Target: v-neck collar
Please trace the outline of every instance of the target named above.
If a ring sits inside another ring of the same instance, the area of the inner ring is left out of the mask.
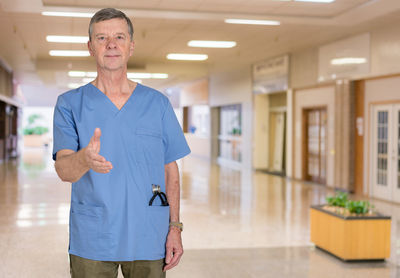
[[[108,96],[94,85],[92,83],[88,83],[88,85],[93,87],[96,95],[99,95],[99,97],[103,100],[105,104],[112,107],[113,111],[117,114],[121,112],[126,109],[125,107],[132,101],[130,100],[134,98],[133,95],[137,95],[136,94],[138,90],[139,92],[138,87],[142,86],[141,85],[140,83],[137,83],[131,94],[122,107],[119,110],[118,108],[111,100]],[[101,93],[102,96],[100,96]]]

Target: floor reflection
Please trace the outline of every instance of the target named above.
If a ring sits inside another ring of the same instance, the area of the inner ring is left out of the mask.
[[[186,252],[178,268],[170,272],[168,277],[241,277],[397,277],[400,273],[397,268],[400,262],[400,205],[376,200],[370,200],[380,212],[392,216],[392,248],[391,257],[384,263],[344,263],[330,255],[314,248],[309,239],[309,205],[324,203],[327,194],[333,194],[333,190],[317,185],[292,180],[259,172],[234,170],[212,164],[205,160],[194,157],[190,157],[179,162],[181,174],[181,217],[185,225],[183,239]],[[70,191],[70,184],[61,182],[55,174],[53,163],[49,149],[28,149],[19,160],[0,164],[0,277],[69,277],[67,249],[68,245],[68,226]],[[361,196],[351,196],[356,199],[365,198]]]

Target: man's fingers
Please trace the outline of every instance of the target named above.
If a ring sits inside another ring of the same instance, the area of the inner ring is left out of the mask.
[[[171,269],[177,265],[178,265],[179,262],[181,257],[182,257],[183,253],[182,251],[179,251],[173,254],[169,253],[170,254],[170,258],[169,263],[167,260],[168,254],[167,252],[166,259],[166,265],[163,270],[164,271],[170,270]]]
[[[94,135],[93,134],[94,141],[99,142],[100,142],[101,132],[100,128],[95,128]]]
[[[172,254],[173,249],[168,247],[166,247],[166,256],[165,260],[166,264],[169,264],[173,256],[173,252]]]
[[[100,149],[100,142],[101,132],[100,128],[96,128],[92,137],[89,143],[89,147],[91,147],[95,153],[99,153]]]
[[[106,162],[106,158],[105,158],[102,156],[96,153],[91,153],[90,152],[89,157],[92,161],[102,162]]]
[[[91,169],[92,168],[99,168],[112,169],[112,165],[111,162],[105,161],[107,162],[92,161]]]

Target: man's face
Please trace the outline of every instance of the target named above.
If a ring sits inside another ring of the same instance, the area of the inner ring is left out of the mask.
[[[122,68],[126,68],[129,57],[133,55],[134,43],[130,39],[127,22],[124,19],[116,18],[109,20],[103,21],[93,24],[91,41],[88,42],[88,47],[91,55],[95,57],[98,67],[104,70],[117,70]]]

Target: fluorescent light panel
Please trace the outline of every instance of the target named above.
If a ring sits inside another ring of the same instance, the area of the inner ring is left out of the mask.
[[[231,48],[236,46],[236,42],[232,41],[210,41],[196,40],[192,40],[188,42],[188,46],[192,47],[196,47],[215,48]]]
[[[75,17],[86,18],[90,18],[95,14],[93,13],[89,13],[71,12],[59,12],[46,11],[42,12],[42,15],[47,16],[51,16],[68,17]]]
[[[335,1],[336,0],[293,0],[296,2],[308,2],[323,3],[331,3]]]
[[[258,20],[240,19],[225,19],[225,23],[236,24],[243,24],[260,25],[280,25],[280,23],[279,21],[267,20]]]
[[[49,53],[50,56],[56,56],[73,57],[85,57],[90,56],[90,55],[89,51],[70,50],[50,50]]]
[[[347,57],[343,58],[339,58],[333,59],[331,61],[331,65],[346,65],[359,64],[363,64],[367,62],[367,60],[368,59],[364,58]]]
[[[196,61],[203,61],[208,59],[208,55],[204,54],[185,54],[175,53],[171,53],[167,55],[167,59],[174,60],[179,60]]]
[[[81,86],[85,85],[86,84],[78,83],[70,83],[66,86],[68,86],[68,88],[73,89],[75,89]]]
[[[128,80],[129,79],[136,79],[142,81],[139,79],[166,79],[168,78],[168,74],[164,73],[135,73],[129,72],[131,73],[127,73]],[[89,82],[93,80],[93,78],[97,78],[97,72],[74,71],[69,71],[67,76],[73,77],[77,77],[84,78],[85,82]]]
[[[46,40],[49,42],[68,43],[87,43],[89,39],[88,36],[46,36]]]

